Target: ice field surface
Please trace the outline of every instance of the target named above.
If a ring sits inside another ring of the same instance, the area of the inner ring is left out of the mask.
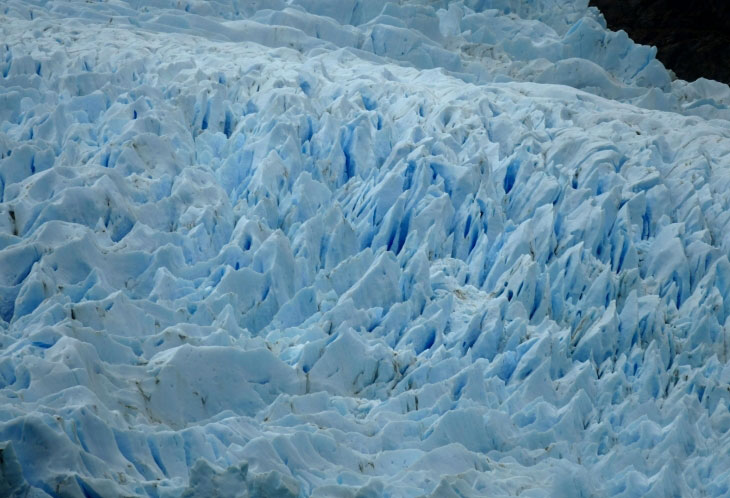
[[[229,1],[139,0],[101,2],[4,0],[0,10],[0,496],[301,497],[615,497],[724,496],[730,495],[730,109],[730,87],[709,80],[677,81],[655,58],[656,49],[634,44],[624,32],[609,32],[600,13],[579,0],[358,1],[354,0]]]

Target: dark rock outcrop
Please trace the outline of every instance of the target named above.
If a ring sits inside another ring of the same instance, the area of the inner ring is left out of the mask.
[[[657,57],[666,67],[674,71],[679,78],[692,81],[700,77],[730,83],[730,3],[726,0],[707,0],[700,2],[690,2],[674,0],[591,0],[590,4],[597,7],[603,14],[610,28],[614,30],[624,29],[634,41],[643,44],[656,46],[658,50]]]

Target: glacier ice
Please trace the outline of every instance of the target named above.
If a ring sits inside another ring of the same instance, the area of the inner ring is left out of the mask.
[[[651,49],[607,29],[601,14],[583,0],[345,1],[120,0],[112,2],[2,0],[0,6],[0,496],[317,496],[324,497],[577,496],[724,496],[730,493],[730,364],[727,357],[730,308],[730,88],[717,82],[672,80]]]

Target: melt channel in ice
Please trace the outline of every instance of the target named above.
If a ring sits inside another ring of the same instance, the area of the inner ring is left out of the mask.
[[[423,1],[345,0],[116,0],[107,2],[2,0],[0,9],[0,495],[18,497],[265,497],[729,496],[730,490],[730,260],[730,88],[711,81],[673,81],[650,47],[635,45],[624,32],[609,32],[601,15],[584,0],[506,0]]]

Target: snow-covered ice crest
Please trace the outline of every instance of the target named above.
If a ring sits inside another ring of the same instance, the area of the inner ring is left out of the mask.
[[[107,2],[2,0],[0,4],[0,497],[231,497],[728,496],[730,487],[730,88],[717,82],[674,80],[649,48],[606,28],[602,15],[583,0],[467,0],[456,2],[416,0],[116,0]]]

